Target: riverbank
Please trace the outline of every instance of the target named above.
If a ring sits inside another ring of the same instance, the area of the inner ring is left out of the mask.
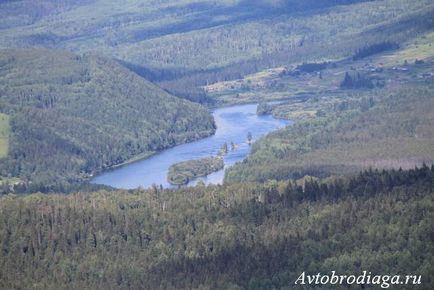
[[[168,150],[177,146],[183,145],[191,143],[196,142],[201,139],[209,137],[215,134],[216,130],[214,130],[211,134],[205,133],[201,133],[199,137],[196,139],[191,140],[184,143],[180,143],[176,144],[172,147],[166,148],[160,151],[152,151],[140,153],[132,157],[121,163],[109,166],[102,169],[98,171],[93,172],[85,178],[91,181],[96,177],[120,168],[139,162],[143,161],[166,150]]]
[[[283,127],[291,123],[291,121],[276,119],[271,116],[258,116],[256,113],[257,104],[249,104],[216,109],[212,111],[216,124],[217,129],[214,135],[192,142],[176,146],[172,148],[154,154],[146,159],[124,165],[96,176],[90,182],[94,184],[102,184],[118,188],[132,189],[140,186],[146,188],[154,184],[166,187],[174,187],[167,181],[167,174],[170,166],[175,163],[190,160],[194,160],[217,155],[223,144],[232,142],[240,146],[235,150],[230,150],[224,157],[225,168],[231,166],[237,162],[241,161],[249,154],[251,147],[245,141],[249,132],[251,132],[255,141],[270,132]],[[223,179],[223,174],[217,174],[213,173],[205,179],[205,183],[221,183]]]

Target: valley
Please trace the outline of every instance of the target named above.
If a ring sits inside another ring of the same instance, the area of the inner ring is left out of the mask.
[[[139,155],[148,155],[169,147],[199,139],[211,135],[215,132],[215,124],[207,109],[199,105],[176,97],[126,69],[114,61],[93,55],[80,56],[64,51],[42,49],[0,50],[0,90],[2,111],[8,115],[10,120],[9,155],[0,162],[0,175],[19,178],[18,191],[40,191],[67,190],[72,185],[82,183],[96,173],[127,161]]]
[[[101,184],[115,187],[116,188],[133,189],[139,187],[147,188],[154,186],[168,188],[174,187],[167,180],[169,168],[175,163],[211,157],[219,154],[223,145],[228,143],[228,152],[223,157],[226,169],[238,162],[242,161],[250,152],[251,147],[247,142],[248,133],[251,132],[254,140],[258,139],[266,134],[290,124],[290,121],[280,119],[276,119],[269,115],[265,116],[256,116],[256,104],[248,104],[250,105],[230,106],[213,110],[212,113],[216,126],[216,130],[215,134],[209,137],[161,151],[146,159],[135,162],[103,173],[94,177],[91,181],[94,184]],[[199,178],[191,181],[188,185],[194,185],[200,181],[206,184],[223,184],[224,170],[219,170],[203,178]],[[232,151],[231,143],[235,144]]]
[[[432,289],[434,282],[434,5],[432,0],[177,0],[15,0],[0,1],[0,289],[288,290],[293,289]],[[350,277],[369,272],[372,281],[297,284],[299,275],[334,274]],[[397,275],[415,277],[404,283],[395,282]]]
[[[434,4],[429,0],[397,0],[371,1],[358,0],[344,1],[325,0],[320,3],[316,1],[271,1],[266,0],[250,1],[233,0],[229,1],[153,1],[151,6],[137,0],[119,1],[67,1],[58,8],[61,12],[56,13],[56,8],[44,10],[53,12],[46,15],[36,11],[44,9],[44,5],[57,5],[47,0],[38,7],[27,0],[2,3],[0,43],[5,47],[45,47],[66,49],[77,53],[98,52],[126,63],[138,73],[178,96],[206,103],[213,102],[198,87],[222,81],[234,79],[266,69],[304,62],[338,60],[349,56],[361,47],[381,41],[404,42],[420,34],[429,32],[432,27],[432,15]],[[24,14],[20,18],[9,16],[16,9]]]

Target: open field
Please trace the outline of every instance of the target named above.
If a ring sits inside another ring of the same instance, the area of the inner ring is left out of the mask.
[[[255,143],[252,152],[247,161],[227,169],[225,182],[252,181],[263,181],[270,179],[298,178],[307,175],[321,177],[344,174],[371,167],[378,168],[407,168],[422,164],[434,162],[434,103],[433,99],[434,89],[434,62],[430,51],[430,56],[424,59],[423,63],[409,63],[398,67],[390,66],[377,70],[377,65],[356,63],[350,66],[362,73],[382,80],[382,86],[369,89],[345,89],[339,88],[329,92],[312,92],[306,100],[289,100],[271,106],[271,113],[276,117],[294,119],[298,121],[293,126],[271,134]],[[323,80],[341,67],[323,70]],[[381,59],[382,55],[374,58]]]
[[[8,153],[9,141],[10,130],[9,121],[9,116],[5,114],[1,113],[0,114],[0,158],[2,158],[6,157]]]
[[[297,72],[297,65],[269,69],[248,75],[240,79],[216,83],[203,87],[217,103],[232,104],[290,99],[295,96],[307,95],[320,97],[330,95],[342,94],[339,86],[346,72],[360,72],[376,78],[387,79],[386,86],[392,88],[402,81],[407,82],[411,80],[417,82],[430,80],[434,75],[433,67],[429,63],[434,62],[434,33],[430,32],[403,43],[399,49],[374,55],[355,61],[347,59],[339,60],[331,60],[325,69],[309,72]],[[415,66],[415,60],[421,60],[429,64]]]
[[[377,61],[384,63],[385,66],[398,66],[403,65],[404,60],[409,63],[413,63],[417,60],[428,60],[434,58],[434,32],[431,32],[420,36],[406,43],[403,48],[396,51],[392,53],[377,58]]]
[[[174,1],[98,1],[86,0],[61,2],[46,0],[36,3],[25,1],[7,1],[0,4],[0,44],[5,47],[40,47],[59,48],[81,53],[95,52],[118,59],[140,74],[156,82],[176,95],[209,103],[198,87],[224,81],[238,79],[247,75],[272,68],[295,65],[305,62],[316,62],[347,58],[363,46],[381,41],[403,42],[431,30],[434,5],[431,0],[337,1],[269,1],[265,0],[251,1],[236,0],[220,1],[196,1],[192,0]],[[304,90],[290,89],[289,94],[299,93]],[[18,18],[16,11],[21,13]]]

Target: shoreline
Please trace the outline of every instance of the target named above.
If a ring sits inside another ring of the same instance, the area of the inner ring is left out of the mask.
[[[164,154],[167,150],[171,150],[179,146],[197,142],[208,138],[212,138],[217,133],[218,129],[217,127],[214,133],[210,134],[203,135],[198,138],[189,142],[177,144],[172,147],[166,148],[160,151],[151,152],[147,152],[142,154],[137,155],[119,164],[114,165],[92,173],[87,179],[89,183],[94,184],[100,184],[107,185],[112,183],[110,181],[104,182],[99,182],[94,180],[100,180],[100,177],[104,176],[105,174],[109,174],[114,171],[118,170],[123,167],[125,167],[137,162],[142,162],[160,154]],[[221,107],[217,107],[213,110],[209,112],[216,118],[215,114],[217,110],[222,109],[228,109],[232,107],[242,107],[252,105],[258,105],[258,102],[247,104],[235,104]],[[196,180],[200,178],[206,177],[211,174],[198,176],[189,181],[189,183]],[[273,119],[286,122],[289,120],[282,118],[276,118],[270,114],[269,114]],[[254,112],[256,116],[256,108]],[[171,186],[177,186],[175,185],[171,184]],[[293,99],[292,97],[288,100]],[[244,109],[239,109],[242,111]],[[248,109],[251,111],[253,109]],[[166,178],[166,183],[168,183]]]

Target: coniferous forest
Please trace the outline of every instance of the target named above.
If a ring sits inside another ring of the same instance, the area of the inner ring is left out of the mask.
[[[50,195],[36,194],[23,197],[3,197],[0,209],[1,221],[0,230],[2,242],[0,280],[2,289],[19,289],[31,287],[37,289],[113,289],[293,289],[293,282],[302,271],[314,273],[334,270],[347,273],[360,273],[365,269],[377,273],[422,275],[423,283],[421,289],[430,289],[433,283],[433,207],[434,167],[423,166],[417,169],[384,171],[369,170],[350,177],[323,182],[308,179],[303,187],[291,181],[241,184],[228,186],[197,187],[179,190],[161,190],[157,187],[147,190],[117,191],[102,191],[95,193],[75,193],[68,195]],[[342,285],[339,289],[347,289],[348,285]]]
[[[72,0],[0,1],[0,289],[177,289],[216,290],[357,289],[434,289],[434,3],[430,0],[223,0],[130,0],[122,1]],[[369,275],[371,281],[324,283],[319,275]],[[134,173],[144,180],[156,178],[149,186],[133,183]],[[119,186],[94,180],[105,176],[118,181]]]

